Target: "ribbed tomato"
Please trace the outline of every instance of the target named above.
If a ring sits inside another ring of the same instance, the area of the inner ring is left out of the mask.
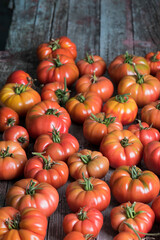
[[[152,75],[156,75],[157,71],[160,70],[160,51],[155,52],[157,53],[151,52],[149,52],[145,57],[150,67],[150,71]]]
[[[14,83],[26,85],[32,86],[34,80],[33,80],[29,74],[22,70],[17,70],[13,72],[12,72],[7,79],[6,83]]]
[[[11,126],[18,125],[19,123],[19,115],[12,109],[8,107],[0,107],[0,131],[2,132],[11,127]]]

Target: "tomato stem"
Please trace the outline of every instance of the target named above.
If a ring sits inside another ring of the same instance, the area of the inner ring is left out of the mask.
[[[138,71],[135,64],[134,65],[134,70],[137,76],[137,78],[136,83],[140,84],[144,83],[144,75],[141,75]]]
[[[66,91],[67,87],[67,84],[66,77],[64,77],[64,90],[60,89],[57,89],[55,92],[56,95],[58,99],[60,105],[64,107],[69,98],[69,94],[67,94],[71,91]]]
[[[43,153],[32,152],[32,154],[37,156],[41,158],[42,158],[43,162],[43,169],[49,170],[50,169],[51,169],[54,164],[62,165],[60,163],[53,161],[51,157],[48,155],[48,158],[46,158],[42,155]]]
[[[126,137],[124,137],[120,142],[120,145],[121,143],[122,147],[126,147],[130,145],[132,145],[132,143],[129,143],[129,139]]]
[[[136,120],[138,121],[140,129],[140,132],[142,130],[146,130],[151,128],[153,124],[152,124],[148,127],[143,127],[141,120],[137,119]]]
[[[3,158],[9,157],[13,157],[15,156],[11,153],[9,153],[9,147],[8,145],[6,151],[5,149],[1,149],[0,153],[0,157]]]
[[[127,50],[125,54],[124,57],[125,55],[124,63],[128,63],[128,64],[132,65],[133,61],[132,63],[133,55],[130,55]]]
[[[91,160],[91,155],[87,154],[88,155],[80,155],[80,159],[81,159],[83,163],[88,164]]]
[[[86,51],[86,55],[85,62],[86,60],[89,64],[93,64],[94,63],[94,59],[92,55],[89,55]]]
[[[58,131],[54,128],[51,133],[52,133],[52,138],[53,142],[58,143],[62,142],[61,141],[60,135],[60,131]]]
[[[15,229],[19,229],[20,215],[18,212],[13,218],[12,220],[8,218],[9,219],[5,220],[5,224],[6,224],[9,230]]]
[[[51,41],[49,43],[48,47],[49,47],[53,50],[51,51],[55,51],[55,50],[60,48],[59,41],[59,39],[55,40],[56,39],[51,39]]]
[[[53,59],[54,61],[54,65],[57,67],[59,67],[63,65],[60,61],[59,56],[59,55],[56,56],[58,57]]]
[[[29,140],[25,139],[27,138],[22,136],[20,137],[16,140],[20,143],[24,143],[28,141]]]
[[[83,220],[88,219],[87,214],[86,210],[85,212],[84,209],[85,208],[80,208],[80,210],[77,214],[78,219],[82,221],[85,221]]]
[[[26,189],[26,195],[30,195],[33,196],[34,195],[36,190],[41,189],[43,189],[38,186],[41,184],[38,184],[32,180],[27,184]]]
[[[129,167],[129,172],[131,176],[132,179],[137,179],[140,175],[141,177],[141,170],[134,165],[135,166]]]
[[[97,82],[97,77],[95,73],[95,70],[93,74],[94,75],[92,75],[90,80],[92,83],[93,84]]]
[[[51,108],[49,110],[48,108],[45,114],[48,115],[55,115],[53,116],[59,117],[60,114],[57,109]]]
[[[25,85],[23,84],[19,85],[17,83],[14,89],[15,93],[19,95],[24,92],[25,92],[27,87],[28,87],[29,84]]]
[[[15,122],[15,119],[14,118],[10,118],[8,119],[7,120],[7,126],[13,126]]]
[[[96,117],[96,114],[95,116],[92,112],[90,118],[92,120],[94,120],[99,123],[101,123],[107,126],[110,125],[110,124],[115,122],[116,118],[117,117],[110,117],[106,118],[105,113],[101,113],[103,114],[103,119],[99,118]]]
[[[145,211],[141,211],[135,212],[134,208],[136,204],[136,202],[134,202],[129,208],[128,204],[126,207],[122,205],[122,207],[125,211],[127,219],[130,218],[134,219],[137,215],[141,213],[145,213]]]
[[[76,98],[80,103],[83,103],[85,101],[85,97],[81,94],[83,93],[81,93],[77,95]]]
[[[119,103],[124,103],[128,101],[129,97],[128,99],[128,95],[130,95],[130,93],[126,93],[128,94],[118,95],[115,96],[116,101],[121,102]]]
[[[86,191],[90,191],[93,190],[93,185],[90,181],[90,178],[86,178],[83,172],[82,175],[84,181],[79,180],[81,181],[78,182],[84,186],[84,190]]]
[[[158,56],[159,52],[155,53],[150,59],[152,62],[156,62],[160,61],[160,59],[157,59],[157,54]]]

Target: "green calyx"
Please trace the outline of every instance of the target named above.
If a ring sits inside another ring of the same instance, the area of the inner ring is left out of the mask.
[[[56,164],[61,165],[61,164],[56,162],[52,160],[50,156],[48,154],[48,158],[46,158],[41,154],[43,153],[33,152],[32,153],[32,154],[37,156],[41,158],[42,158],[43,162],[43,169],[48,170],[52,168],[52,166]]]
[[[15,120],[14,118],[11,118],[7,119],[7,126],[14,126]]]
[[[59,117],[60,114],[57,109],[51,108],[52,109],[47,109],[46,113],[44,114],[49,115],[53,115],[57,117]]]
[[[51,133],[52,134],[52,138],[53,142],[58,143],[62,142],[61,141],[60,135],[60,131],[58,131],[54,128]]]
[[[94,63],[94,59],[92,55],[90,55],[87,53],[86,52],[86,56],[84,60],[90,64]]]
[[[130,55],[128,52],[127,50],[124,56],[125,58],[124,63],[127,63],[131,65],[133,64],[133,60],[132,62],[133,58],[133,55]]]
[[[129,167],[129,172],[131,176],[132,179],[136,179],[140,177],[142,172],[141,170],[134,165],[135,166]]]
[[[85,212],[84,209],[85,208],[80,208],[80,210],[77,214],[78,219],[82,221],[85,221],[83,220],[88,219],[87,214],[86,210]]]
[[[145,213],[145,211],[141,211],[135,212],[134,207],[135,209],[136,202],[135,202],[130,206],[127,205],[126,207],[122,205],[122,207],[125,211],[127,219],[130,218],[134,219],[137,215],[141,213]]]
[[[51,39],[51,41],[49,43],[48,47],[49,47],[53,50],[51,51],[55,51],[57,49],[61,48],[60,44],[59,43],[59,39],[55,40],[56,39]]]
[[[132,145],[132,143],[129,143],[129,139],[126,137],[124,137],[120,142],[121,146],[125,148],[126,147],[130,145]]]
[[[84,181],[79,180],[81,181],[78,182],[82,185],[83,185],[83,187],[85,191],[89,191],[93,190],[93,185],[90,180],[92,178],[87,178],[83,175],[85,174],[83,172],[82,175]]]
[[[97,77],[94,71],[93,75],[92,75],[90,80],[92,83],[93,84],[97,82]]]
[[[115,98],[115,100],[121,103],[123,103],[127,102],[129,98],[128,99],[128,95],[130,95],[130,93],[126,93],[128,94],[118,95],[116,95]]]
[[[92,113],[91,114],[90,119],[95,121],[99,123],[101,123],[107,126],[111,125],[110,124],[115,122],[116,118],[117,117],[110,117],[106,118],[105,116],[105,112],[104,115],[103,113],[104,117],[103,119],[95,117],[97,116]]]
[[[85,100],[85,98],[81,93],[77,95],[76,98],[80,103],[83,103]]]
[[[8,218],[9,219],[5,220],[5,224],[6,224],[9,230],[16,229],[18,230],[19,229],[20,215],[18,212],[13,218],[12,220]]]
[[[22,136],[17,139],[19,143],[23,143],[22,144],[28,141],[25,137]]]
[[[83,163],[88,164],[91,160],[91,155],[87,154],[88,155],[80,155],[80,159],[81,159]]]
[[[134,70],[136,74],[137,78],[136,83],[140,84],[144,83],[144,75],[141,75],[138,71],[135,64],[134,65]]]
[[[160,61],[160,59],[157,59],[157,56],[159,52],[156,53],[150,58],[151,62],[156,62]]]
[[[65,79],[64,77],[64,90],[60,89],[57,89],[55,92],[56,95],[58,99],[59,103],[62,107],[64,107],[69,98],[69,93],[68,95],[69,91],[66,91],[67,87],[66,77]]]
[[[142,130],[146,130],[151,128],[153,124],[152,124],[148,127],[143,127],[141,120],[137,119],[136,120],[138,121],[140,129],[140,132]]]
[[[6,151],[5,149],[1,149],[0,154],[0,158],[13,157],[14,157],[12,153],[9,153],[9,147],[8,145]]]
[[[28,86],[28,84],[26,85],[22,84],[18,86],[17,83],[14,89],[15,93],[18,95],[19,95],[24,92],[25,92]]]
[[[43,189],[38,186],[41,184],[38,184],[32,180],[27,184],[26,189],[26,195],[29,195],[34,196],[34,195],[36,191],[36,190]]]
[[[60,62],[59,55],[57,55],[57,58],[52,59],[54,60],[54,64],[56,68],[61,66],[64,65]]]

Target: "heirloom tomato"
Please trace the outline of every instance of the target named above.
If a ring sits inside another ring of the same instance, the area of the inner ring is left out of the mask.
[[[39,183],[37,180],[29,178],[27,179],[22,179],[16,182],[8,191],[6,195],[6,205],[11,206],[21,211],[25,208],[28,207],[33,207],[38,209],[47,217],[49,217],[56,209],[58,205],[59,200],[59,196],[57,191],[54,187],[49,184],[45,182]]]
[[[152,75],[156,75],[157,71],[160,70],[160,51],[155,52],[157,53],[151,52],[149,52],[145,57],[150,67],[150,71]]]
[[[64,238],[63,240],[93,240],[94,239],[92,235],[89,234],[85,235],[84,236],[81,232],[75,231],[71,231],[73,232],[68,233]]]
[[[160,223],[160,195],[156,197],[153,201],[151,207],[155,214],[155,218],[158,223]]]
[[[12,109],[8,107],[0,107],[0,131],[2,132],[11,127],[11,126],[18,125],[19,123],[19,115]]]
[[[158,70],[155,76],[160,82],[160,70]]]
[[[25,85],[32,86],[34,80],[32,79],[30,75],[22,70],[18,70],[13,72],[12,72],[7,79],[7,82],[5,83],[14,83],[21,84]]]
[[[143,153],[143,146],[141,142],[131,131],[125,130],[116,130],[104,136],[100,145],[100,150],[104,156],[108,158],[110,166],[113,168],[117,168],[117,167],[125,165],[130,166],[135,165],[139,163],[142,157]]]
[[[138,240],[142,238],[138,238],[138,236],[134,233],[129,232],[125,231],[121,232],[114,237],[113,240]]]

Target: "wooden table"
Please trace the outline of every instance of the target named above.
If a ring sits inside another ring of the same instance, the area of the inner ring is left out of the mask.
[[[13,11],[12,21],[8,37],[5,51],[0,53],[0,88],[4,85],[7,77],[12,71],[21,69],[27,72],[34,78],[36,77],[36,68],[38,64],[36,56],[36,49],[39,44],[43,42],[47,42],[52,38],[56,38],[66,34],[77,46],[78,53],[77,60],[83,58],[86,52],[93,54],[99,55],[105,59],[107,65],[112,61],[114,57],[128,50],[129,53],[143,56],[150,51],[154,51],[159,50],[160,42],[160,13],[159,15],[160,4],[160,0],[68,0],[11,0],[9,6]],[[58,240],[63,239],[64,235],[62,227],[63,217],[70,212],[65,199],[65,190],[68,183],[59,189],[60,200],[58,208],[54,214],[49,219],[47,235],[45,240]],[[103,212],[104,218],[104,222],[103,227],[97,239],[100,240],[111,240],[117,233],[111,229],[109,214],[112,208],[119,204],[112,198],[110,206]],[[82,132],[82,127],[75,124],[70,127],[70,133],[77,137],[80,144],[80,149],[86,148],[93,149],[97,149],[84,139]],[[0,206],[5,206],[5,196],[8,189],[14,182],[0,181]],[[110,170],[104,179],[108,183],[111,174],[114,170]],[[31,143],[27,152],[29,158],[33,149],[33,143]],[[71,178],[68,182],[73,181]],[[108,76],[106,72],[105,76]]]

